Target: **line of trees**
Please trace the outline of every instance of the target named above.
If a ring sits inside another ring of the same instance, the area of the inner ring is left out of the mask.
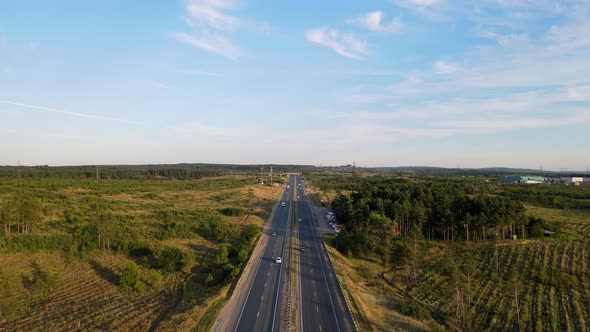
[[[32,196],[21,192],[14,197],[6,198],[0,200],[0,226],[5,236],[24,234],[30,234],[42,219],[41,210],[41,204],[39,200]]]
[[[460,183],[414,182],[402,182],[383,179],[364,183],[359,190],[353,191],[350,196],[339,194],[331,204],[338,220],[346,226],[347,234],[341,241],[349,240],[356,251],[371,250],[372,247],[385,245],[392,237],[410,235],[416,228],[425,238],[452,241],[459,239],[467,241],[485,241],[493,236],[505,238],[517,235],[522,238],[526,237],[525,225],[529,222],[522,204],[506,197],[491,195],[483,193],[471,194],[466,193],[466,186]]]

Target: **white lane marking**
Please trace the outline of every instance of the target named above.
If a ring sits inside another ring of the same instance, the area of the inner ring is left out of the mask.
[[[261,298],[261,302],[262,301],[264,296],[262,294]]]
[[[319,308],[317,304],[316,307],[316,312],[319,312]]]
[[[315,290],[314,293],[314,297],[317,297],[317,294]]]
[[[267,287],[267,282],[265,282],[265,287]]]
[[[320,332],[322,329],[320,324],[319,327]]]
[[[260,312],[258,310],[257,317],[258,318]]]

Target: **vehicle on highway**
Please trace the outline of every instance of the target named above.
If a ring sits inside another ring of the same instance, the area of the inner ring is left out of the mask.
[[[285,207],[286,205],[285,201],[284,203],[283,201],[281,204],[282,207]]]
[[[300,218],[299,217],[298,222],[301,222],[303,220]]]
[[[272,232],[272,236],[276,236],[278,234],[276,232]]]
[[[297,199],[301,198],[299,196],[299,195],[297,195]]]
[[[300,250],[300,251],[304,252],[305,251],[305,247],[301,247]]]
[[[282,262],[282,258],[281,257],[277,257],[276,259],[276,263],[279,264],[283,263]]]

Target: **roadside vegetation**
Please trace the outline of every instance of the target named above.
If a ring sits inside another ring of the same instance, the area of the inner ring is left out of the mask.
[[[328,241],[334,248],[331,252],[336,267],[347,288],[362,330],[390,330],[395,328],[415,330],[451,329],[473,331],[536,330],[588,330],[590,321],[590,288],[589,251],[590,207],[587,203],[590,188],[558,185],[507,185],[475,178],[452,177],[334,176],[307,175],[320,197],[333,197],[330,203],[338,221],[346,226],[337,236]]]
[[[0,182],[0,330],[65,330],[78,329],[129,330],[162,330],[193,329],[213,306],[224,298],[232,284],[236,280],[260,233],[261,225],[268,215],[282,188],[258,184],[258,177],[250,175],[218,175],[223,172],[206,173],[214,177],[185,178],[135,179],[136,170],[117,170],[122,178],[72,178],[71,174],[62,177],[50,168],[47,177],[38,177],[40,170],[23,170],[20,177],[5,177]]]

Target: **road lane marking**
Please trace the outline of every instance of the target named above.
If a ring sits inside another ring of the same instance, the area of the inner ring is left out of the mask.
[[[261,312],[258,311],[257,315],[257,319],[259,317],[259,313]]]
[[[316,311],[319,312],[319,308],[317,304],[316,307]]]
[[[262,294],[261,298],[261,302],[262,301],[264,296]]]

